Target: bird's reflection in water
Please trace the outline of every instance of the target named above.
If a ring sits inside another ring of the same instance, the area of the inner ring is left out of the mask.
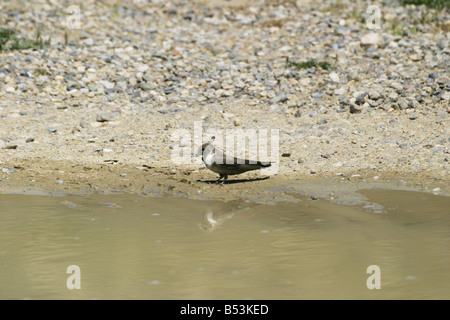
[[[239,202],[228,202],[220,205],[208,206],[204,211],[203,218],[198,224],[199,228],[203,231],[208,233],[212,232],[218,228],[226,221],[234,217],[235,215],[243,210],[246,210],[255,205]]]

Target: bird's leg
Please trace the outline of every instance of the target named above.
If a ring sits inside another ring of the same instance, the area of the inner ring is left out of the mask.
[[[224,174],[223,177],[224,178],[222,182],[222,184],[225,184],[225,182],[228,178],[228,175],[226,174]]]
[[[222,174],[218,174],[220,175],[219,179],[215,182],[217,183],[221,182],[219,181],[225,176]]]

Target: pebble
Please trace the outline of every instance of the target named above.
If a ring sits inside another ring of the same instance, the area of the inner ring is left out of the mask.
[[[353,103],[351,103],[350,106],[349,111],[350,109],[350,113],[354,114],[357,113],[361,113],[362,109],[361,107]]]
[[[432,191],[435,195],[436,194],[440,192],[442,190],[438,187],[434,188],[433,187]]]
[[[409,107],[409,103],[408,102],[405,98],[401,98],[398,102],[398,105],[401,110],[405,110],[406,109]]]
[[[87,128],[88,127],[88,123],[85,121],[81,121],[80,123],[80,127],[83,128]]]
[[[331,72],[329,75],[330,79],[334,82],[338,83],[340,80],[340,79],[339,75],[335,72]]]
[[[377,100],[381,98],[381,94],[377,91],[375,90],[370,90],[368,93],[369,98],[373,100]]]
[[[408,117],[410,120],[416,120],[417,118],[417,117],[416,113],[410,113]]]
[[[395,92],[393,92],[389,94],[388,98],[393,102],[397,102],[398,101],[398,97],[399,95]]]
[[[108,114],[104,112],[100,113],[99,112],[96,116],[96,121],[99,122],[104,122],[111,121],[112,119],[112,117]]]
[[[380,35],[377,33],[372,32],[363,36],[360,41],[361,41],[361,45],[367,46],[380,44],[379,43],[381,39]]]

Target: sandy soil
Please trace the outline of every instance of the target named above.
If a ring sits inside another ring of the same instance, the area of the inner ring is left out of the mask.
[[[337,200],[342,192],[365,188],[402,188],[450,195],[448,38],[450,34],[431,23],[415,26],[426,33],[406,32],[402,37],[393,33],[398,31],[385,28],[379,42],[368,48],[360,39],[369,32],[354,13],[365,12],[364,4],[359,3],[351,10],[336,10],[328,6],[299,8],[292,2],[260,5],[258,1],[235,7],[219,2],[208,8],[202,2],[179,8],[169,2],[158,2],[150,7],[105,6],[89,0],[83,7],[85,27],[70,34],[70,46],[62,45],[64,29],[54,17],[64,11],[64,4],[41,4],[43,36],[54,35],[52,45],[44,50],[0,51],[0,192],[115,192],[120,191],[152,195],[163,194],[229,200],[239,198],[258,201],[293,199],[292,191]],[[278,129],[280,143],[277,157],[280,167],[277,175],[264,179],[256,172],[229,178],[238,180],[225,185],[209,184],[218,177],[200,164],[178,165],[171,160],[172,153],[182,143],[171,138],[176,129],[185,129],[192,135],[195,121],[201,121],[204,131],[204,139],[208,139],[207,129]],[[34,12],[31,3],[19,8],[14,2],[5,1],[2,8],[8,25],[33,35],[33,27],[27,22]],[[288,69],[285,56],[300,56],[310,59],[329,60],[335,64],[335,71]],[[406,9],[393,2],[386,5],[400,14],[402,24],[413,23]],[[137,32],[141,27],[152,32]],[[146,16],[138,17],[146,9]]]
[[[297,201],[299,193],[313,199],[322,198],[344,204],[360,203],[362,196],[356,192],[362,189],[379,188],[383,189],[412,190],[431,192],[435,188],[441,188],[436,194],[449,194],[448,181],[444,179],[437,180],[426,175],[404,174],[386,174],[375,180],[371,171],[359,171],[351,176],[322,175],[308,176],[298,173],[281,173],[271,177],[262,176],[257,173],[247,173],[230,178],[230,182],[224,185],[215,183],[217,176],[205,168],[184,168],[175,170],[171,167],[151,167],[144,164],[138,166],[109,162],[104,164],[86,163],[67,161],[43,160],[17,160],[14,165],[0,164],[10,168],[10,173],[3,173],[1,177],[0,192],[5,193],[46,194],[60,195],[70,193],[82,194],[101,193],[109,194],[118,192],[133,193],[145,196],[185,196],[195,199],[216,199],[225,201],[240,200],[262,203],[273,203],[277,201]]]

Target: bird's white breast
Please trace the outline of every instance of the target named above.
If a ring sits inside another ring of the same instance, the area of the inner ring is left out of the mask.
[[[206,156],[204,159],[205,164],[208,169],[211,169],[212,164],[213,166],[214,160],[214,153],[212,152],[207,155]]]

